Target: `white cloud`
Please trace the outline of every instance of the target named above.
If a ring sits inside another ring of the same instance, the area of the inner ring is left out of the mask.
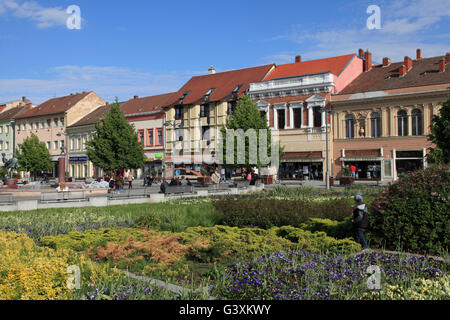
[[[34,1],[26,1],[21,3],[17,0],[0,0],[0,14],[5,15],[10,15],[14,17],[33,20],[37,27],[42,29],[51,27],[56,26],[66,26],[66,21],[69,16],[70,15],[66,13],[66,9],[61,7],[50,7],[46,8]]]
[[[386,6],[381,6],[382,30],[369,30],[365,28],[352,28],[330,29],[315,31],[307,30],[299,25],[293,25],[290,33],[272,38],[273,41],[285,40],[300,44],[307,50],[297,52],[291,56],[290,60],[293,60],[294,55],[299,53],[306,59],[314,59],[347,54],[356,53],[359,48],[368,49],[373,53],[374,62],[381,62],[383,57],[388,56],[394,61],[400,61],[407,55],[415,57],[416,48],[421,48],[423,56],[438,56],[443,55],[450,50],[450,38],[436,32],[443,21],[448,21],[450,14],[450,7],[447,0],[416,0],[412,1],[395,1]],[[286,53],[282,52],[262,59],[265,61],[276,56],[283,57]],[[447,35],[448,31],[442,30]]]
[[[184,82],[188,80],[190,76],[184,73],[171,72],[164,74],[155,74],[147,72],[138,72],[125,67],[103,66],[79,66],[69,65],[56,67],[49,69],[46,73],[52,78],[47,80],[37,79],[28,79],[24,78],[16,79],[0,79],[0,86],[1,90],[0,101],[5,101],[14,100],[25,95],[35,104],[39,104],[50,98],[57,96],[63,96],[72,93],[93,90],[102,97],[105,101],[113,101],[116,96],[122,101],[130,99],[133,95],[146,96],[171,92],[178,90]]]

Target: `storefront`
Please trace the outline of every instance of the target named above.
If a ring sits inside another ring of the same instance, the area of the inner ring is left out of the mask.
[[[73,179],[87,179],[92,178],[90,173],[89,162],[89,158],[86,156],[82,156],[80,157],[70,157],[69,160],[69,177]]]
[[[340,159],[342,167],[341,175],[350,175],[350,169],[352,166],[356,167],[356,179],[364,180],[369,179],[374,180],[380,180],[384,178],[383,173],[384,158],[381,149],[370,149],[366,150],[343,150],[343,155]]]
[[[395,161],[397,177],[400,177],[408,172],[423,169],[425,165],[426,149],[422,150],[411,150],[405,151],[395,150]]]
[[[155,172],[157,177],[162,177],[163,175],[163,154],[149,154],[151,155],[147,155],[147,158],[143,169],[142,172],[139,172],[143,178],[146,174],[150,175],[154,175]]]
[[[323,180],[324,164],[325,160],[322,156],[322,152],[287,152],[282,155],[281,163],[278,174],[281,180],[282,179],[319,180]]]

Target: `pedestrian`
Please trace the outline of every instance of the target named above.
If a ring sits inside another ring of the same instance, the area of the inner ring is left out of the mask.
[[[121,175],[119,174],[116,179],[116,191],[118,188],[119,192],[123,191],[123,185],[124,181]]]
[[[128,188],[131,189],[132,189],[132,183],[134,179],[134,177],[132,173],[130,172],[128,175],[127,179],[128,181]]]
[[[214,184],[219,184],[221,179],[220,175],[217,169],[213,174],[212,173],[211,179]]]
[[[185,176],[182,176],[181,179],[181,186],[186,186],[188,185],[188,181]]]
[[[356,173],[357,169],[355,165],[354,167],[353,163],[350,167],[351,175],[351,177],[356,178]]]
[[[363,203],[363,198],[361,194],[357,194],[354,199],[357,206],[354,210],[353,213],[352,221],[356,237],[356,241],[362,245],[362,250],[368,249],[367,240],[366,242],[365,233],[369,226],[368,211],[367,205]]]

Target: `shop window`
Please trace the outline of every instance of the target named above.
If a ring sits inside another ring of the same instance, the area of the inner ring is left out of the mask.
[[[371,116],[371,137],[374,138],[379,138],[381,135],[381,118],[380,113],[376,112],[373,112]]]
[[[347,115],[345,119],[345,124],[346,138],[349,139],[354,139],[355,133],[355,119],[354,115]]]
[[[398,119],[398,136],[407,136],[408,134],[408,119],[407,112],[404,110],[400,110],[397,115]]]
[[[415,136],[419,136],[423,134],[423,127],[422,114],[421,110],[417,109],[416,109],[412,111],[412,135]]]
[[[384,177],[392,177],[392,160],[384,160]]]

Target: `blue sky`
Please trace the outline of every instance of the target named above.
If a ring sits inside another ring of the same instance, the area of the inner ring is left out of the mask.
[[[450,0],[374,1],[351,1],[347,0],[321,1],[280,0],[276,1],[254,0],[206,1],[202,0],[174,1],[131,0],[127,1],[81,0],[30,1],[26,0],[0,0],[0,102],[15,100],[23,96],[30,98],[35,105],[50,98],[77,92],[94,90],[106,101],[130,99],[133,95],[146,96],[175,91],[194,75],[206,74],[211,65],[221,71],[275,63],[279,64],[293,62],[297,53],[307,60],[358,52],[358,48],[370,49],[376,63],[386,56],[395,61],[402,60],[405,55],[415,57],[415,48],[421,48],[423,57],[442,55],[450,51]],[[80,6],[82,19],[81,30],[69,30],[66,26],[67,14],[65,9],[71,5]],[[366,11],[369,5],[378,5],[381,10],[381,30],[368,30],[366,22],[370,15]]]

